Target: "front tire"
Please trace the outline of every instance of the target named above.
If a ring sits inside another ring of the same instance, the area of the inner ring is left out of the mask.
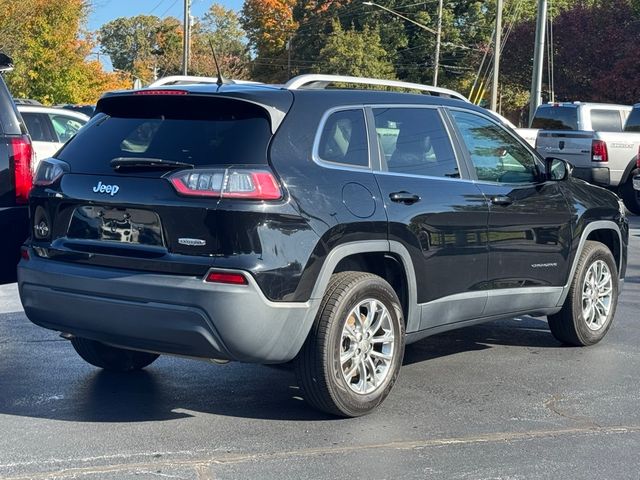
[[[576,346],[586,346],[595,344],[602,340],[612,325],[616,309],[619,289],[618,280],[618,272],[614,258],[609,249],[601,243],[593,241],[587,241],[579,259],[575,274],[571,284],[569,292],[561,311],[556,314],[548,316],[548,323],[551,331],[555,338],[566,344]]]
[[[80,357],[92,365],[106,370],[122,372],[134,371],[142,369],[154,362],[160,356],[155,354],[118,348],[110,346],[100,342],[80,337],[73,337],[71,340],[73,347]]]
[[[385,280],[373,274],[358,272],[342,272],[333,275],[309,335],[295,361],[296,373],[306,401],[316,408],[334,415],[346,417],[357,417],[371,412],[387,397],[397,378],[404,353],[404,323],[399,300],[394,290]]]

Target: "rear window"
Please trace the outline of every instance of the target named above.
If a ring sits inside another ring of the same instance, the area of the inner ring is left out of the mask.
[[[628,118],[625,126],[624,131],[631,132],[640,132],[640,106],[636,106],[631,112],[630,116]]]
[[[183,95],[185,96],[145,96],[107,97],[100,102],[97,115],[58,153],[57,157],[71,164],[73,170],[89,172],[108,167],[112,159],[121,157],[136,158],[154,158],[189,163],[197,166],[266,164],[268,143],[271,137],[270,121],[267,112],[261,107],[248,102],[230,99]]]
[[[546,130],[578,130],[578,121],[577,117],[578,108],[571,106],[555,106],[545,107],[547,106],[538,108],[531,126],[530,128]]]
[[[619,111],[615,110],[595,109],[590,111],[592,127],[593,131],[612,132],[622,132],[622,119]]]

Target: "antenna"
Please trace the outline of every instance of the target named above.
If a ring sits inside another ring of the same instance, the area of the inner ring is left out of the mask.
[[[209,44],[212,52],[215,65],[217,73],[217,82],[216,82],[219,87],[226,83],[221,73],[221,71],[218,63],[217,58],[215,51],[211,38],[209,38]]]

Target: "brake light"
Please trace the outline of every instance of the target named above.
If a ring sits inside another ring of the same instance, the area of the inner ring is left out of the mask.
[[[149,89],[151,90],[142,90],[134,92],[134,95],[186,95],[189,93],[184,90],[155,90]]]
[[[605,142],[601,140],[593,140],[592,145],[592,162],[608,162],[608,153],[607,146]]]
[[[211,271],[206,275],[205,281],[211,283],[219,283],[237,285],[247,285],[248,281],[244,275],[240,273],[225,272],[215,271]]]
[[[268,170],[249,169],[229,168],[227,169],[206,169],[184,170],[176,173],[168,177],[177,192],[183,195],[200,197],[231,198],[254,200],[276,200],[283,196],[275,176]]]
[[[16,201],[17,204],[24,204],[28,203],[28,198],[32,185],[33,180],[32,176],[31,163],[34,154],[30,138],[25,136],[10,139],[11,154],[13,158],[14,170],[14,181]]]

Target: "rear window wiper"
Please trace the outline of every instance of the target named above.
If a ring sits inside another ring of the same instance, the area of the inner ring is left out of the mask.
[[[110,165],[115,170],[119,170],[125,168],[129,168],[136,169],[140,168],[145,169],[160,169],[167,170],[183,168],[194,168],[194,164],[157,158],[141,157],[119,157],[111,160]]]

